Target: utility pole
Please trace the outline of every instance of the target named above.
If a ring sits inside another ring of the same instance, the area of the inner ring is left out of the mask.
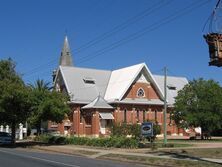
[[[167,69],[168,68],[164,67],[164,145],[168,144],[167,143]]]

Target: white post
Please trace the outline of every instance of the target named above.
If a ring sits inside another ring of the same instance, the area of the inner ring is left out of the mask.
[[[0,132],[3,132],[3,125],[1,125],[0,128]]]
[[[9,125],[6,125],[6,127],[5,132],[9,133]]]
[[[23,140],[23,124],[21,122],[19,125],[19,140]]]

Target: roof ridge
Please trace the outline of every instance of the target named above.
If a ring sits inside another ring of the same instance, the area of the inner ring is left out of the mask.
[[[91,70],[100,71],[113,72],[110,70],[98,69],[92,68],[87,68],[89,67],[85,68],[87,67],[82,67],[68,66],[60,66],[63,68],[73,68],[87,70]]]

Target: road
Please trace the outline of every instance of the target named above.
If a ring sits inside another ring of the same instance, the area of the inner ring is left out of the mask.
[[[117,162],[102,160],[92,159],[78,156],[59,154],[41,152],[26,150],[7,148],[0,148],[0,167],[139,167],[139,165],[123,163],[121,162]]]

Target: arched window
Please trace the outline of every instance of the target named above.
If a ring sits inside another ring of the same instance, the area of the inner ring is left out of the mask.
[[[139,88],[137,92],[137,96],[140,97],[145,97],[145,93],[143,89],[141,88]]]

